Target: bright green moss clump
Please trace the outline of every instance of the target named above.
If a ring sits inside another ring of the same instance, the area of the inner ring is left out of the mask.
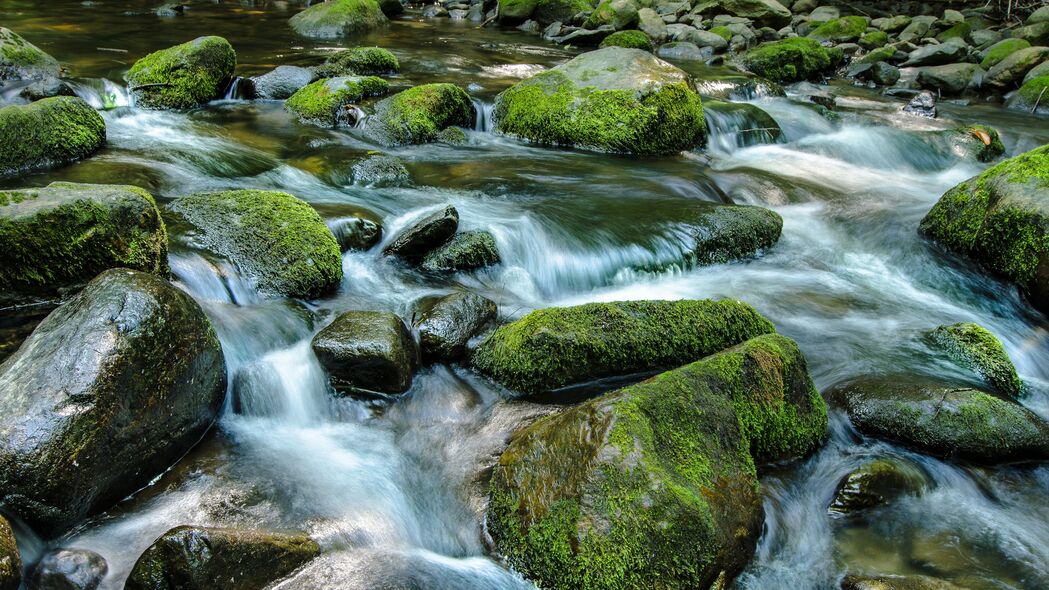
[[[980,64],[981,68],[988,70],[995,65],[1016,51],[1030,47],[1032,46],[1028,41],[1018,38],[1008,38],[1000,41],[991,46],[988,50]]]
[[[27,105],[13,105],[0,109],[0,178],[16,177],[32,171],[41,170],[68,164],[82,159],[98,151],[106,142],[106,127],[103,119],[94,109],[80,98],[62,96],[43,99]]]
[[[775,332],[773,325],[748,305],[735,301],[686,300],[682,301],[636,301],[588,304],[575,307],[541,309],[496,330],[476,351],[472,361],[477,369],[509,388],[525,394],[534,394],[602,378],[669,369],[706,356],[758,335]]]
[[[177,199],[169,207],[200,230],[199,240],[210,249],[234,262],[246,276],[254,280],[261,291],[289,297],[312,298],[331,291],[339,284],[343,275],[339,245],[319,214],[307,203],[287,193],[257,190],[234,190],[223,192],[194,194]]]
[[[498,19],[501,24],[511,25],[518,24],[527,20],[532,16],[538,4],[538,0],[499,0],[498,5]]]
[[[389,22],[376,0],[333,0],[312,5],[294,16],[289,21],[293,29],[300,35],[319,38],[334,38],[350,34],[367,32],[385,25]]]
[[[713,33],[721,37],[727,41],[731,41],[731,40],[734,35],[730,29],[726,26],[722,25],[711,28],[709,32]]]
[[[942,43],[955,38],[964,39],[969,35],[972,30],[972,25],[967,22],[959,22],[937,35],[936,39]]]
[[[1027,112],[1036,112],[1040,114],[1049,113],[1049,75],[1032,78],[1028,81],[1009,99],[1007,106],[1012,109],[1021,110]]]
[[[626,31],[619,31],[605,38],[600,45],[601,48],[608,47],[612,47],[635,48],[650,52],[654,50],[654,45],[648,35],[641,31],[635,30],[630,30]]]
[[[54,58],[9,29],[0,26],[0,81],[9,80],[24,80],[58,76],[60,72],[60,65]]]
[[[379,129],[379,133],[386,142],[394,144],[418,144],[431,142],[437,140],[441,131],[451,126],[472,127],[475,121],[476,113],[469,95],[457,85],[447,83],[419,85],[382,100],[376,107],[376,118]]]
[[[847,16],[825,22],[808,34],[808,38],[818,41],[827,41],[837,43],[853,42],[859,40],[867,28],[867,22],[865,18],[858,16]]]
[[[358,47],[337,52],[328,57],[325,63],[315,69],[317,77],[324,78],[349,75],[368,76],[400,72],[400,62],[389,50],[377,47]]]
[[[230,44],[222,37],[208,36],[152,53],[137,61],[125,76],[136,105],[140,107],[156,109],[184,109],[196,107],[222,96],[232,78],[236,63],[236,53]]]
[[[742,58],[743,65],[752,72],[775,82],[788,83],[803,80],[816,79],[837,65],[841,61],[840,52],[829,50],[814,39],[796,37],[780,41],[763,44],[745,53]]]
[[[991,162],[1004,154],[1005,149],[996,130],[987,126],[974,124],[968,126],[955,128],[941,133],[956,155],[969,158],[981,162]]]
[[[353,76],[351,77],[338,77],[316,81],[295,92],[285,103],[285,107],[304,121],[327,126],[334,126],[345,119],[345,109],[356,104],[364,98],[385,94],[389,88],[388,83],[380,78],[372,76],[362,77]]]
[[[879,48],[887,44],[889,40],[887,33],[880,31],[873,31],[863,35],[858,42],[860,46],[868,50]]]
[[[999,392],[1014,399],[1018,398],[1022,394],[1023,386],[1015,368],[1001,342],[990,332],[977,324],[969,323],[960,323],[951,325],[938,327],[930,333],[931,340],[946,352],[948,356],[960,364],[975,371]]]

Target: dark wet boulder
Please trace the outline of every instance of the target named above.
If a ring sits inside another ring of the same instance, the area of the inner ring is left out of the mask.
[[[744,53],[741,59],[743,65],[753,73],[778,83],[787,83],[805,80],[817,80],[830,71],[842,61],[842,55],[840,51],[824,47],[816,40],[800,37],[796,37],[774,42],[765,43]]]
[[[459,219],[458,211],[452,205],[448,205],[424,217],[398,233],[383,250],[384,254],[400,257],[410,262],[416,263],[422,261],[427,254],[446,243],[457,231]]]
[[[1024,291],[1035,307],[1044,311],[1049,310],[1049,144],[1007,160],[956,186],[943,195],[921,222],[918,232],[953,252],[969,258],[995,274],[1014,282]]]
[[[380,153],[375,153],[353,164],[351,171],[351,178],[355,185],[374,187],[403,186],[411,184],[411,175],[401,160],[393,156]]]
[[[254,97],[258,99],[281,100],[287,99],[301,89],[310,84],[314,77],[313,72],[306,68],[296,66],[282,65],[262,75],[251,78]]]
[[[493,115],[498,131],[544,145],[572,146],[603,151],[643,154],[668,154],[690,149],[704,143],[705,128],[701,101],[689,76],[681,70],[645,51],[618,47],[608,47],[580,55],[568,62],[518,83],[498,96]]]
[[[773,325],[748,305],[736,301],[683,300],[679,301],[635,301],[587,304],[575,307],[539,309],[512,323],[502,326],[486,339],[473,354],[472,363],[482,373],[509,388],[523,394],[535,394],[605,378],[665,370],[691,362],[759,335],[775,332]]]
[[[943,95],[951,96],[960,94],[977,86],[982,73],[978,65],[970,63],[956,63],[938,66],[918,67],[916,80],[921,88],[931,90]]]
[[[839,43],[855,42],[861,38],[867,29],[867,20],[860,16],[846,16],[823,23],[808,33],[807,37],[817,41]]]
[[[929,340],[938,348],[944,351],[953,361],[976,372],[993,388],[1000,393],[1014,399],[1019,398],[1023,392],[1023,385],[1012,362],[1000,340],[985,328],[973,323],[959,323],[950,325],[939,326],[928,334]]]
[[[404,5],[401,0],[377,0],[381,10],[382,10],[383,14],[389,18],[399,15],[404,12]]]
[[[780,236],[783,220],[777,213],[763,207],[698,203],[693,219],[685,224],[693,241],[685,255],[683,262],[685,266],[721,264],[749,258],[775,245]]]
[[[506,25],[515,25],[526,22],[534,13],[539,3],[539,0],[498,0],[498,23]]]
[[[34,568],[29,578],[27,586],[31,590],[97,590],[108,571],[108,564],[102,556],[90,550],[72,548],[55,550],[45,554]]]
[[[351,311],[342,314],[313,338],[312,347],[322,365],[328,371],[332,385],[336,391],[346,394],[357,393],[369,393],[394,394],[406,392],[411,386],[414,372],[418,364],[418,354],[415,342],[403,321],[393,313],[376,311]]]
[[[18,590],[21,584],[22,572],[22,566],[21,555],[16,543],[14,532],[6,518],[0,515],[0,590]]]
[[[348,35],[364,33],[384,26],[389,22],[376,0],[331,0],[325,2],[317,3],[294,15],[289,22],[295,33],[306,37],[323,38],[335,38]]]
[[[1011,109],[1023,111],[1028,113],[1049,114],[1049,73],[1042,76],[1031,79],[1012,95],[1007,102],[1007,106]]]
[[[257,190],[234,190],[222,192],[193,194],[177,199],[168,206],[199,230],[194,239],[207,248],[229,259],[264,293],[290,297],[311,298],[333,291],[342,280],[343,272],[339,245],[317,212],[307,203],[287,193]]]
[[[106,144],[106,128],[104,120],[91,106],[78,97],[58,96],[37,101],[27,105],[12,105],[0,109],[0,178],[18,177],[31,172],[63,166],[84,159],[101,149]]]
[[[459,232],[443,245],[430,252],[424,257],[420,266],[423,270],[434,272],[462,272],[475,270],[499,263],[500,258],[494,236],[485,230]]]
[[[180,526],[167,531],[149,547],[136,562],[124,586],[125,590],[211,590],[219,588],[226,590],[258,590],[286,577],[319,555],[320,549],[317,543],[304,533],[291,533],[238,529]]]
[[[789,24],[792,16],[791,11],[782,4],[774,0],[719,0],[719,9],[725,13],[749,19],[759,26],[769,26],[775,28],[779,28]]]
[[[421,353],[424,360],[456,360],[465,354],[468,342],[496,317],[497,307],[493,301],[470,292],[459,291],[438,299],[423,312],[415,327],[419,333]]]
[[[69,301],[46,317],[18,350],[0,366],[0,485],[2,506],[44,532],[58,531],[111,506],[151,481],[196,444],[213,423],[226,392],[225,362],[215,332],[199,305],[185,293],[154,275],[121,268],[102,273]]]
[[[1009,89],[1014,88],[1021,83],[1028,71],[1049,59],[1049,47],[1038,46],[1020,49],[1011,53],[988,70],[983,81],[989,87],[1001,89]]]
[[[857,429],[869,435],[896,441],[927,454],[950,459],[990,464],[1049,459],[1049,424],[1021,405],[969,387],[919,377],[868,377],[858,379],[836,388],[833,395],[842,405]]]
[[[932,92],[926,90],[921,92],[914,96],[902,110],[903,112],[922,117],[933,118],[937,117],[936,100]]]
[[[351,250],[367,250],[379,243],[382,235],[382,227],[377,223],[368,219],[354,216],[338,218],[327,222],[329,228],[339,244],[341,251],[345,252]]]
[[[378,47],[357,47],[338,51],[328,56],[324,63],[315,69],[316,75],[321,78],[352,75],[363,76],[385,75],[400,72],[400,64],[398,59],[388,50]]]
[[[186,109],[196,107],[223,96],[231,81],[237,61],[235,51],[225,38],[214,36],[207,36],[150,54],[137,61],[124,76],[136,106],[154,109]]]
[[[619,31],[605,38],[600,44],[599,48],[612,47],[616,47],[640,49],[645,51],[652,52],[655,48],[651,39],[648,35],[641,31],[633,30],[627,31]]]
[[[368,120],[367,131],[382,143],[392,145],[403,145],[429,143],[438,140],[442,131],[453,126],[472,128],[475,122],[476,112],[469,95],[455,84],[439,83],[414,87],[384,99],[376,105],[374,116]]]
[[[340,124],[353,125],[357,122],[356,105],[364,98],[379,96],[388,93],[389,85],[384,79],[373,76],[344,76],[319,80],[308,85],[295,92],[285,103],[285,108],[296,115],[302,121],[323,126],[333,127]]]
[[[945,581],[930,577],[918,575],[914,576],[882,575],[871,576],[850,574],[845,577],[841,584],[841,590],[967,590],[967,589]]]
[[[24,87],[19,91],[18,96],[28,102],[32,102],[57,96],[66,96],[73,97],[77,94],[70,84],[58,78],[51,77],[37,80]]]
[[[545,588],[646,588],[656,579],[664,590],[718,587],[717,581],[730,582],[751,558],[764,519],[755,465],[800,456],[814,450],[826,436],[827,409],[808,376],[805,360],[793,340],[771,334],[749,340],[736,347],[539,420],[515,435],[492,472],[486,523],[499,551],[515,569]]]
[[[9,29],[0,26],[0,82],[11,80],[32,80],[57,77],[60,73],[61,68],[57,60]]]
[[[926,485],[927,477],[919,468],[910,463],[897,459],[875,459],[864,464],[845,475],[837,484],[834,496],[828,508],[832,515],[843,517],[851,517],[872,509],[887,505],[905,494],[920,494]]]
[[[167,273],[167,236],[165,226],[152,196],[139,187],[56,182],[44,187],[0,192],[0,300],[55,299],[79,289],[104,270],[121,267],[162,275]]]

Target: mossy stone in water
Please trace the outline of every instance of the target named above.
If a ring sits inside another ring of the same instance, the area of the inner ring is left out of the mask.
[[[378,47],[358,47],[339,51],[329,56],[324,63],[315,69],[316,75],[322,78],[350,75],[367,76],[396,73],[400,71],[400,64],[398,59],[388,50]]]
[[[538,0],[538,2],[532,16],[539,23],[545,25],[560,21],[567,22],[582,12],[590,11],[594,9],[596,1],[588,0]]]
[[[535,394],[599,379],[669,369],[709,355],[759,335],[776,331],[773,325],[748,305],[736,301],[684,300],[680,301],[634,301],[586,304],[574,307],[541,309],[498,329],[481,344],[473,356],[472,363],[480,372],[509,388],[523,394]]]
[[[992,387],[1004,395],[1016,399],[1023,394],[1023,385],[1011,360],[999,339],[983,327],[972,323],[959,323],[939,327],[929,333],[930,340],[938,347],[944,350],[952,360],[976,372]]]
[[[619,31],[610,35],[603,40],[600,45],[601,48],[610,47],[634,48],[650,52],[654,51],[654,46],[651,40],[647,34],[641,31],[633,30],[627,31]]]
[[[867,50],[871,50],[885,46],[890,41],[887,33],[880,31],[873,31],[863,35],[858,42],[860,46]]]
[[[328,293],[336,288],[343,276],[339,244],[320,216],[310,205],[288,193],[258,190],[234,190],[222,192],[199,193],[182,197],[171,203],[170,209],[179,214],[199,230],[197,238],[208,248],[230,260],[265,293],[289,297],[312,298]]]
[[[0,590],[19,590],[22,574],[22,564],[21,557],[12,528],[6,518],[0,515]]]
[[[1004,155],[1005,149],[996,130],[987,126],[976,124],[957,128],[945,132],[946,138],[956,154],[981,162],[989,162]]]
[[[814,80],[828,72],[842,60],[842,52],[824,47],[817,40],[800,37],[796,37],[774,42],[765,43],[744,53],[741,59],[742,63],[749,71],[773,81],[784,84],[804,80]]]
[[[150,54],[137,61],[125,75],[129,90],[137,106],[154,109],[186,109],[196,107],[222,96],[232,78],[237,61],[235,51],[225,38],[214,36],[207,36]]]
[[[376,29],[385,25],[389,22],[376,0],[332,0],[315,4],[293,16],[289,21],[291,26],[299,35],[318,38],[334,38],[356,33],[362,33]]]
[[[856,16],[846,16],[823,23],[809,33],[806,37],[819,41],[827,41],[837,43],[855,42],[863,36],[867,27],[867,21],[864,17]]]
[[[1029,80],[1008,99],[1007,106],[1011,109],[1020,110],[1028,113],[1049,114],[1049,75],[1043,75]]]
[[[967,589],[945,581],[922,575],[912,576],[880,575],[870,576],[849,574],[841,582],[841,590],[967,590]]]
[[[513,567],[542,587],[593,589],[651,588],[655,579],[661,589],[713,588],[718,580],[731,581],[751,558],[764,519],[755,464],[803,455],[817,447],[826,436],[826,406],[809,379],[803,356],[791,339],[771,334],[539,420],[515,435],[493,470],[486,523],[499,551]]]
[[[530,18],[535,11],[539,3],[539,0],[498,0],[498,23],[506,25],[516,25],[522,23]]]
[[[789,24],[791,19],[791,11],[781,3],[774,0],[719,0],[717,3],[721,11],[737,16],[753,20],[757,26],[767,26],[775,28],[783,27]],[[701,4],[697,4],[697,9]]]
[[[325,126],[334,126],[350,119],[344,109],[355,105],[365,98],[382,95],[388,92],[389,86],[386,81],[374,76],[361,77],[350,76],[324,79],[312,83],[295,92],[285,103],[285,108],[299,117],[302,121]]]
[[[397,256],[413,263],[421,262],[427,254],[448,242],[457,231],[459,220],[458,212],[454,206],[448,205],[430,214],[406,228],[392,238],[389,244],[384,248],[383,253],[387,255]]]
[[[440,298],[425,310],[416,325],[419,335],[421,352],[424,358],[430,360],[456,360],[464,355],[468,342],[496,317],[497,307],[493,301],[473,293],[460,291]]]
[[[917,467],[897,459],[877,459],[868,462],[847,474],[838,483],[834,497],[828,509],[832,515],[849,517],[856,516],[865,511],[886,505],[903,495],[910,493],[921,493],[926,483],[926,477]]]
[[[0,178],[16,177],[35,171],[44,170],[69,164],[88,157],[103,147],[106,142],[106,125],[100,114],[79,97],[58,96],[43,99],[27,105],[14,105],[0,108]]]
[[[696,245],[694,251],[696,264],[714,264],[730,262],[751,256],[758,252],[771,247],[778,241],[782,230],[783,221],[780,215],[763,207],[716,205],[705,209],[693,224],[693,234],[696,240]]]
[[[445,244],[425,256],[420,266],[424,270],[435,272],[458,272],[474,270],[499,263],[500,258],[494,237],[488,231],[467,231],[456,234]]]
[[[639,5],[633,0],[601,0],[584,23],[584,28],[595,29],[604,26],[610,26],[617,31],[637,25]]]
[[[605,151],[651,155],[673,153],[697,147],[703,143],[706,131],[701,100],[687,73],[641,50],[616,47],[607,47],[577,57],[567,63],[520,82],[497,96],[493,118],[499,131],[545,145],[570,146]]]
[[[58,77],[61,69],[59,63],[51,56],[9,29],[0,26],[0,82],[10,80],[28,80]]]
[[[369,120],[370,132],[383,143],[399,145],[430,143],[439,139],[441,131],[453,126],[472,127],[475,121],[476,113],[469,95],[457,85],[446,83],[437,83],[414,87],[382,100],[376,106],[374,118]]]
[[[980,64],[981,68],[988,70],[1016,51],[1030,47],[1032,45],[1025,40],[1016,38],[1007,38],[992,45],[986,52]]]

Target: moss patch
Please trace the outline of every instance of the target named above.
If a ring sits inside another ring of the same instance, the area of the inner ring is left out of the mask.
[[[642,49],[650,52],[654,50],[654,45],[648,35],[641,31],[633,30],[627,31],[619,31],[608,36],[601,42],[600,47],[618,47]]]
[[[125,76],[137,106],[158,109],[183,109],[195,107],[221,97],[232,78],[236,63],[236,53],[228,41],[221,37],[207,36],[150,54],[136,62]]]
[[[498,263],[500,258],[494,237],[488,231],[469,231],[458,233],[447,243],[426,255],[421,264],[422,269],[433,272],[454,272],[474,270]]]
[[[13,105],[0,109],[0,178],[16,177],[32,171],[42,170],[68,164],[82,159],[98,151],[106,142],[106,127],[103,119],[94,109],[80,98],[60,96],[40,100],[25,106]]]
[[[796,37],[775,42],[763,44],[745,53],[742,58],[742,63],[749,71],[773,81],[781,83],[787,83],[803,80],[814,80],[826,73],[840,62],[840,52],[836,53],[827,49],[814,39]]]
[[[827,41],[837,43],[853,42],[859,40],[866,30],[868,22],[861,16],[847,16],[825,22],[808,34],[808,38],[820,41]]]
[[[388,20],[375,0],[331,0],[331,1],[315,4],[293,16],[289,21],[291,26],[298,34],[309,37],[326,38],[334,38],[349,34],[366,32],[388,24]]]
[[[353,76],[326,79],[311,83],[293,94],[285,103],[285,108],[295,114],[303,121],[326,126],[334,126],[344,119],[344,110],[367,97],[379,96],[388,92],[389,86],[387,82],[375,76],[360,77]]]
[[[469,95],[455,84],[441,83],[418,86],[399,93],[380,102],[376,108],[376,118],[380,133],[387,142],[395,144],[416,144],[427,143],[437,140],[441,131],[451,126],[472,127],[475,121],[476,113]]]
[[[1015,368],[1001,342],[990,332],[977,324],[969,323],[959,323],[951,325],[938,327],[930,333],[930,340],[944,350],[952,360],[975,371],[999,392],[1014,399],[1020,397],[1023,391],[1023,386]]]
[[[60,75],[60,67],[58,62],[51,56],[9,29],[0,27],[0,81],[34,79],[56,76]]]
[[[1027,48],[1031,46],[1029,42],[1023,39],[1013,38],[1009,38],[998,42],[991,46],[988,50],[980,64],[981,68],[988,70],[995,65],[1016,51]]]
[[[400,71],[400,64],[398,59],[388,50],[378,47],[358,47],[337,52],[328,57],[324,63],[316,68],[316,75],[320,78],[326,78],[349,75],[368,76],[395,73]]]

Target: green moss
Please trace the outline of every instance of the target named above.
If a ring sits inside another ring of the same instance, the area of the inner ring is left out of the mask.
[[[745,53],[742,58],[742,62],[749,71],[776,82],[783,83],[815,79],[825,73],[838,64],[840,52],[832,52],[813,39],[798,37],[763,44]]]
[[[0,81],[7,80],[32,79],[59,75],[60,71],[59,63],[52,57],[9,29],[0,27]]]
[[[988,70],[995,65],[1013,53],[1032,46],[1027,40],[1016,38],[1009,38],[998,42],[991,46],[988,50],[980,64],[981,68]]]
[[[648,35],[641,31],[635,30],[630,30],[626,31],[618,31],[605,38],[600,45],[601,48],[614,46],[619,47],[642,49],[650,52],[654,50],[654,46]]]
[[[220,97],[231,80],[236,64],[236,53],[227,40],[216,36],[208,36],[149,54],[136,62],[125,76],[137,106],[158,109],[184,109],[198,106]]]
[[[0,109],[0,178],[16,177],[32,171],[47,169],[71,163],[87,157],[100,149],[106,142],[106,129],[104,121],[98,113],[80,98],[62,96],[43,99],[27,105],[13,105]]]
[[[509,24],[514,24],[522,22],[530,18],[535,11],[539,1],[537,0],[499,0],[498,5],[498,17],[500,23]]]
[[[808,34],[808,38],[820,41],[827,41],[837,43],[853,42],[859,40],[867,28],[867,22],[865,18],[858,16],[847,16],[825,22]]]
[[[499,263],[500,258],[494,237],[488,231],[468,231],[459,233],[444,245],[426,255],[421,265],[424,270],[435,272],[447,272],[468,271]]]
[[[994,128],[977,124],[948,130],[945,134],[956,154],[963,155],[980,162],[990,162],[1002,156],[1005,150],[998,133]]]
[[[721,37],[727,41],[731,41],[732,37],[734,36],[731,30],[726,26],[722,25],[711,28],[709,32],[713,33]]]
[[[323,65],[317,67],[315,72],[318,78],[326,78],[349,75],[368,76],[400,72],[400,64],[397,58],[388,50],[378,47],[358,47],[350,49],[339,51],[329,56]]]
[[[334,126],[340,122],[344,109],[357,103],[367,97],[378,96],[388,92],[389,86],[387,82],[375,76],[359,77],[354,76],[325,79],[314,82],[295,92],[285,103],[285,108],[294,113],[303,121],[328,126]]]
[[[416,144],[432,142],[438,138],[440,132],[450,126],[472,127],[475,121],[476,113],[469,95],[455,84],[442,83],[418,86],[404,91],[382,101],[376,106],[376,115],[384,133],[389,141],[396,144]]]
[[[942,43],[955,38],[964,39],[969,35],[972,30],[972,24],[965,22],[959,22],[937,35],[936,39]]]
[[[1049,75],[1035,77],[1027,82],[1017,91],[1016,96],[1009,104],[1011,108],[1018,108],[1029,111],[1034,109],[1037,104],[1039,112],[1043,112],[1049,109],[1049,79]]]
[[[860,38],[858,42],[860,46],[868,50],[883,47],[889,42],[889,38],[886,32],[880,31],[873,31],[865,34]]]
[[[331,1],[315,4],[293,16],[289,22],[296,33],[307,37],[333,38],[349,34],[366,32],[388,24],[388,20],[375,0],[331,0]]]
[[[568,21],[582,12],[594,10],[594,4],[589,0],[538,0],[535,10],[532,16],[536,21],[542,24],[548,24],[559,21]]]
[[[638,301],[590,304],[574,307],[537,310],[514,322],[499,328],[478,348],[472,362],[480,371],[513,390],[533,394],[601,378],[666,369],[698,359],[760,334],[773,332],[775,327],[748,305],[733,301]]]
[[[607,25],[611,26],[616,30],[626,29],[635,26],[638,21],[638,5],[632,0],[601,0],[584,23],[584,27],[592,29]]]
[[[895,55],[896,49],[893,47],[881,47],[872,50],[862,57],[856,60],[856,63],[875,63],[881,61],[888,61]]]
[[[999,392],[1015,399],[1022,395],[1023,385],[1002,343],[990,332],[977,324],[969,323],[960,323],[947,326],[940,326],[930,333],[931,341],[947,352],[948,356],[960,364],[975,371]]]

